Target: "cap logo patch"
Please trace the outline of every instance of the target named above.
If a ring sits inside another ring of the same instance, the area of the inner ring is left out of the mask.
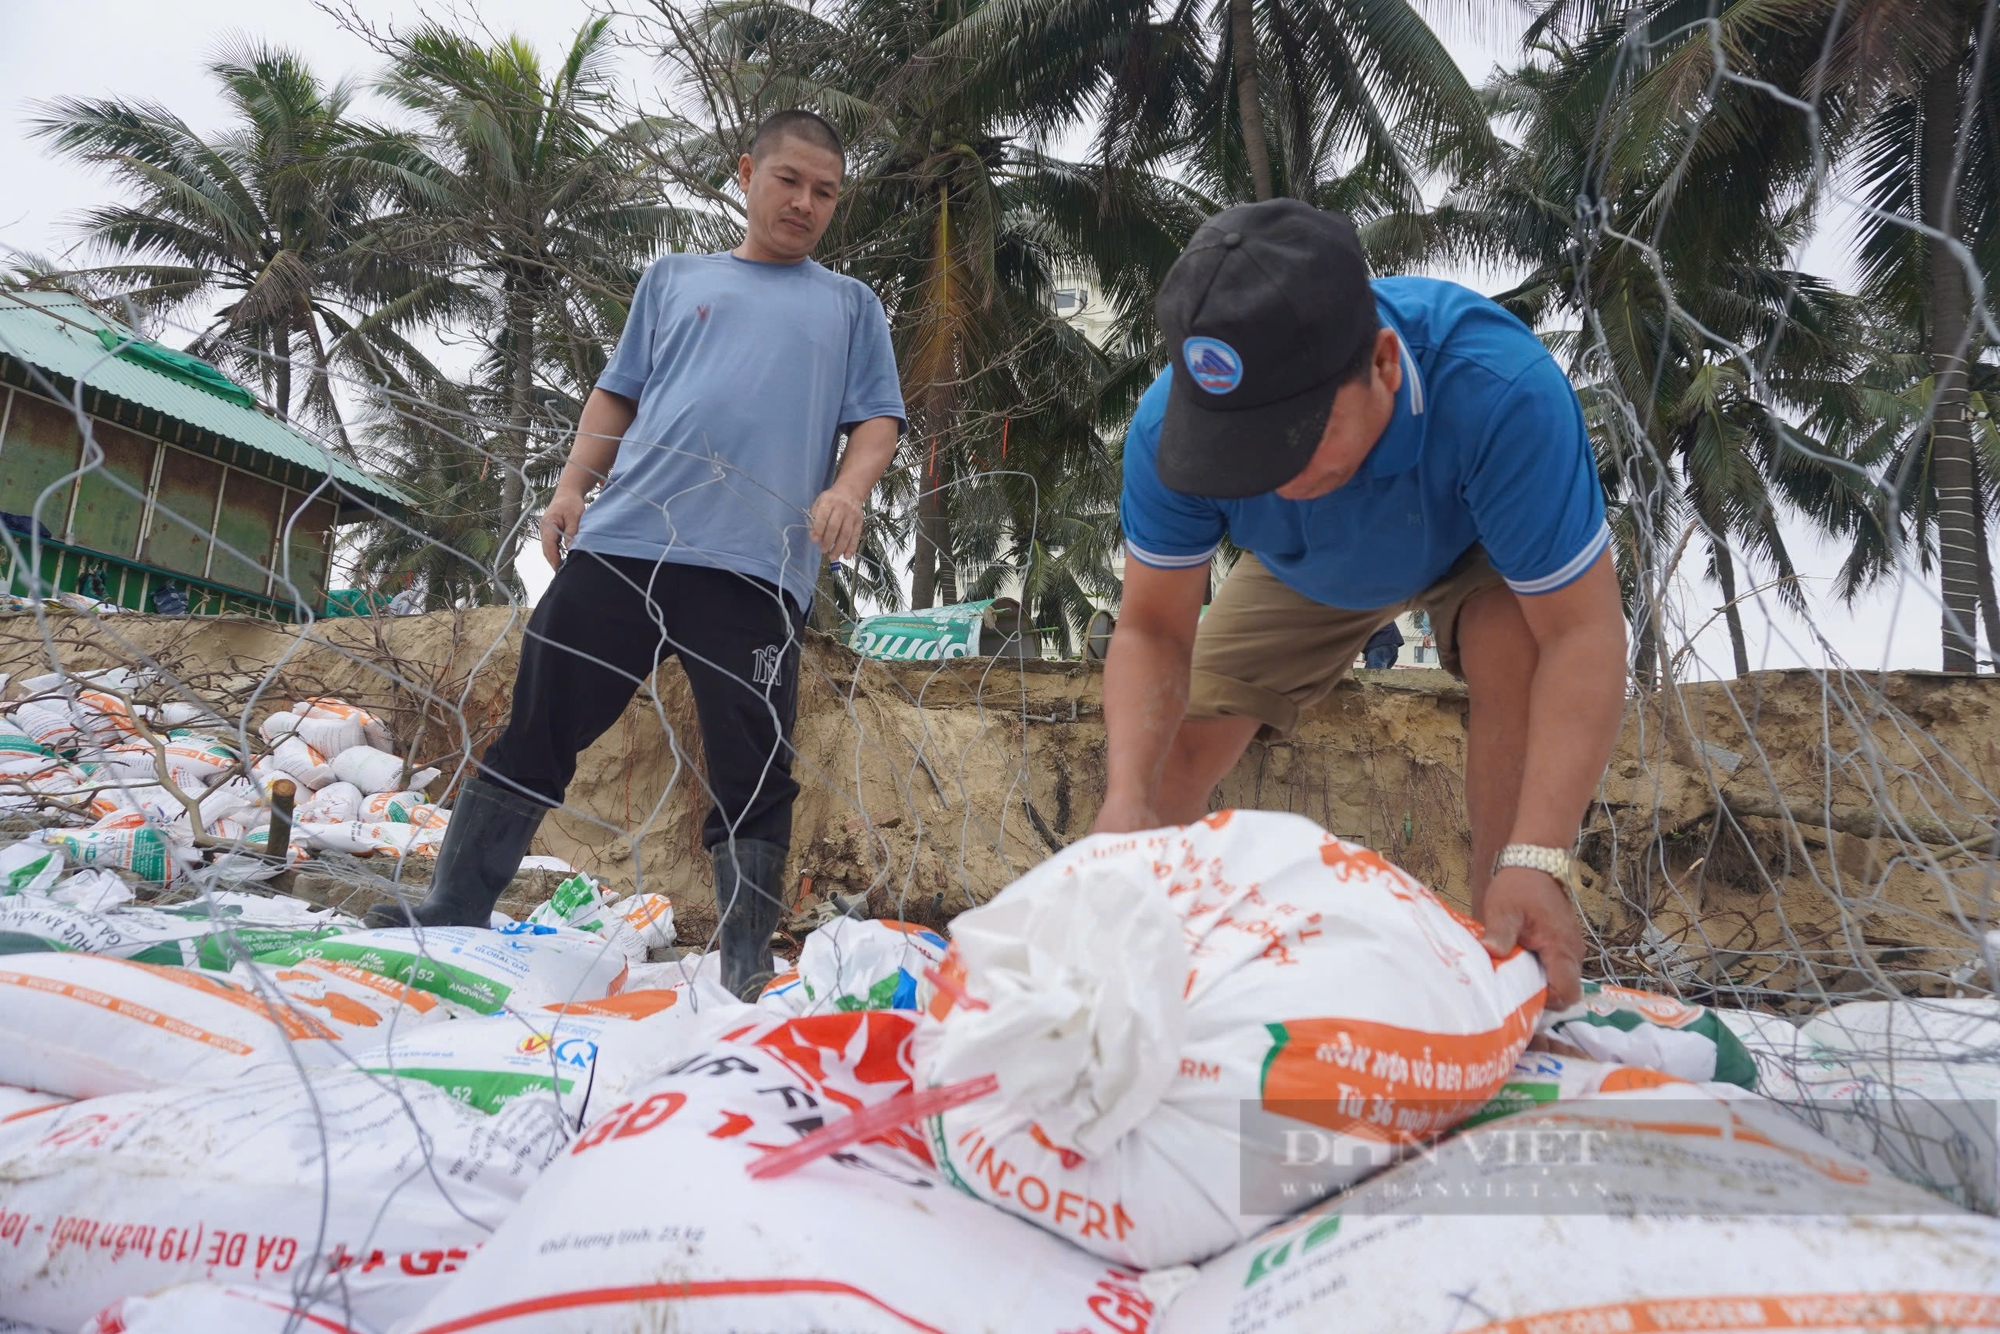
[[[1192,337],[1185,340],[1183,347],[1184,358],[1189,372],[1197,385],[1208,393],[1219,395],[1229,393],[1239,386],[1243,376],[1243,362],[1238,353],[1226,343],[1210,337]]]

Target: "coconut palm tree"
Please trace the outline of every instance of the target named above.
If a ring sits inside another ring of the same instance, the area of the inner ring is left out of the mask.
[[[1532,323],[1567,317],[1577,325],[1555,339],[1583,390],[1612,505],[1623,583],[1634,601],[1636,665],[1642,680],[1664,666],[1657,653],[1665,581],[1688,532],[1702,535],[1739,674],[1748,670],[1737,562],[1746,554],[1770,571],[1778,599],[1798,609],[1804,604],[1777,520],[1782,508],[1811,506],[1817,514],[1867,482],[1864,473],[1800,423],[1851,411],[1861,338],[1853,301],[1790,265],[1813,211],[1770,181],[1695,202],[1681,196],[1694,160],[1721,179],[1754,178],[1757,154],[1793,151],[1784,141],[1710,142],[1699,120],[1663,121],[1645,114],[1651,77],[1680,53],[1670,42],[1633,50],[1609,23],[1572,39],[1544,30],[1535,57],[1488,88],[1491,105],[1515,138],[1452,192],[1446,209],[1427,219],[1385,218],[1373,227],[1385,244],[1512,261],[1529,269],[1523,281],[1496,298]]]
[[[1646,46],[1634,125],[1696,124],[1698,145],[1685,176],[1700,185],[1703,210],[1787,192],[1818,203],[1826,173],[1846,172],[1866,204],[1859,244],[1864,293],[1887,319],[1914,333],[1925,364],[1906,384],[1928,383],[1921,448],[1894,450],[1900,471],[1884,478],[1875,500],[1882,512],[1855,531],[1896,542],[1935,539],[1941,588],[1943,657],[1946,670],[1972,670],[1976,614],[1987,564],[1971,393],[1980,357],[2000,341],[2000,326],[1984,282],[2000,260],[2000,62],[1992,59],[1996,9],[1982,0],[1725,0],[1550,0],[1539,21],[1544,32],[1632,34],[1659,43]],[[1858,571],[1885,568],[1863,551]],[[1707,169],[1717,159],[1735,165],[1726,175]],[[1801,114],[1800,102],[1818,108],[1814,119]]]
[[[384,366],[410,368],[422,360],[397,331],[435,313],[435,294],[405,264],[365,259],[354,249],[377,198],[353,153],[359,132],[349,116],[357,86],[347,81],[328,86],[294,52],[254,42],[227,48],[209,67],[234,115],[230,128],[206,139],[165,106],[114,99],[62,98],[40,106],[29,131],[65,156],[106,169],[129,198],[90,210],[81,219],[85,236],[115,261],[92,268],[90,277],[142,305],[206,322],[188,350],[262,386],[264,397],[282,417],[303,409],[345,437],[331,380],[336,368],[373,379]],[[302,355],[309,369],[302,387],[294,382],[294,365]]]
[[[431,24],[402,35],[379,90],[418,120],[415,132],[371,131],[366,146],[372,181],[390,194],[394,206],[369,229],[367,253],[441,274],[475,295],[482,357],[473,404],[502,423],[489,464],[498,490],[488,518],[498,536],[491,550],[494,588],[514,588],[513,564],[527,527],[533,479],[561,459],[580,401],[618,328],[642,263],[673,238],[680,211],[666,205],[645,167],[643,149],[666,128],[660,121],[618,119],[609,70],[608,18],[587,23],[552,71],[519,37],[486,44]]]
[[[967,58],[1024,91],[1041,130],[1073,126],[1087,109],[1099,113],[1094,157],[1105,168],[1180,158],[1190,169],[1190,181],[1219,204],[1288,196],[1336,207],[1329,195],[1357,164],[1381,200],[1414,205],[1428,165],[1440,158],[1462,167],[1487,150],[1490,136],[1476,93],[1412,0],[1178,0],[1166,7],[1144,0],[997,0],[971,10],[932,50],[937,59]],[[1487,5],[1437,6],[1480,15]]]

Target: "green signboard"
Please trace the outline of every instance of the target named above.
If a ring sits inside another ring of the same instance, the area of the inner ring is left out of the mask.
[[[1018,622],[1018,606],[1012,600],[1002,598],[865,618],[854,624],[848,642],[850,648],[864,656],[892,661],[938,661],[950,658],[993,655],[1011,638],[1002,621]]]

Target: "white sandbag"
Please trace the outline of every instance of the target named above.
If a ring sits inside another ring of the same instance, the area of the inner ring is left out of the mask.
[[[21,759],[43,759],[52,758],[48,750],[26,731],[10,719],[0,719],[0,762]]]
[[[62,851],[37,839],[29,839],[14,843],[0,850],[0,894],[30,893],[35,894],[45,893],[54,886],[65,868]]]
[[[1756,1332],[1842,1328],[1943,1329],[1990,1324],[2000,1283],[2000,1223],[1948,1208],[1822,1140],[1758,1099],[1709,1097],[1683,1084],[1675,1089],[1600,1096],[1503,1119],[1453,1138],[1326,1205],[1208,1262],[1155,1325],[1160,1334],[1255,1330],[1260,1334],[1393,1334],[1436,1329],[1485,1334],[1655,1334],[1690,1330]]]
[[[75,747],[84,739],[67,701],[56,698],[39,698],[26,701],[14,707],[9,714],[12,724],[46,750],[59,751]]]
[[[441,831],[423,829],[410,824],[354,820],[343,824],[327,824],[300,822],[294,825],[293,838],[303,846],[316,850],[341,852],[357,856],[371,856],[379,853],[400,858],[415,850],[427,834],[432,836],[427,842],[434,844],[441,841]]]
[[[1104,1264],[1020,1221],[965,1198],[938,1181],[913,1134],[894,1132],[775,1179],[753,1180],[745,1169],[771,1146],[791,1145],[812,1130],[908,1090],[908,1066],[899,1059],[914,1019],[905,1013],[871,1012],[764,1021],[732,1041],[717,1041],[681,1057],[676,1071],[633,1087],[619,1105],[599,1115],[537,1182],[508,1221],[409,1325],[409,1334],[604,1334],[671,1329],[677,1334],[785,1334],[979,1331],[983,1334],[1144,1333],[1148,1308],[1135,1273]]]
[[[271,714],[258,724],[257,731],[260,738],[274,746],[286,738],[297,734],[298,720],[296,714],[286,711],[279,711]]]
[[[311,798],[296,807],[296,819],[301,822],[319,824],[345,824],[356,820],[360,815],[364,794],[351,783],[336,781],[327,785],[312,794]]]
[[[171,907],[126,905],[93,912],[42,896],[0,896],[0,929],[53,939],[67,949],[148,963],[223,969],[237,961],[321,937],[342,928],[332,923],[299,922],[281,914],[267,915],[255,909],[200,900]]]
[[[198,1330],[218,1334],[372,1334],[372,1328],[350,1319],[335,1282],[328,1282],[329,1295],[321,1300],[297,1300],[287,1287],[260,1288],[201,1282],[175,1285],[153,1294],[118,1298],[82,1327],[82,1334],[191,1334]]]
[[[681,991],[685,1001],[698,1006],[739,1006],[747,1017],[758,1018],[751,1008],[721,986],[721,957],[719,952],[699,953],[689,952],[674,960],[629,964],[626,983],[620,992],[667,989]]]
[[[326,1064],[338,1058],[333,1030],[294,1007],[271,1002],[221,974],[79,954],[13,954],[0,960],[0,1081],[81,1098],[175,1084],[234,1079],[264,1062],[286,1059],[286,1046],[309,1064]]]
[[[65,1096],[11,1085],[0,1084],[0,1125],[4,1125],[18,1118],[67,1104],[74,1100]]]
[[[405,761],[388,752],[364,745],[352,747],[334,756],[330,764],[336,778],[355,784],[367,795],[401,790],[425,788],[439,777],[440,771],[433,768],[419,769],[405,777]]]
[[[671,902],[662,895],[646,894],[619,899],[615,893],[608,896],[594,878],[580,873],[559,883],[549,899],[533,909],[526,920],[539,925],[567,927],[596,934],[618,947],[631,963],[645,963],[653,949],[670,946],[676,941]]]
[[[939,1086],[993,1074],[999,1093],[935,1117],[928,1130],[941,1170],[959,1186],[1117,1262],[1148,1268],[1199,1260],[1253,1234],[1264,1220],[1241,1213],[1242,1175],[1282,1156],[1286,1130],[1308,1124],[1325,1128],[1345,1146],[1323,1165],[1322,1188],[1337,1188],[1480,1109],[1502,1085],[1533,1032],[1545,987],[1538,962],[1521,949],[1496,962],[1481,945],[1477,927],[1372,851],[1341,842],[1301,816],[1224,811],[1186,828],[1083,839],[953,922],[953,945],[932,1010],[942,1022],[918,1032],[924,1083]]]
[[[292,712],[301,718],[337,719],[359,725],[362,735],[353,745],[365,744],[384,751],[393,751],[395,746],[391,733],[384,723],[367,711],[338,698],[323,697],[294,702]]]
[[[213,729],[225,728],[230,725],[226,721],[207,707],[191,702],[174,700],[166,702],[159,707],[159,721],[170,728],[182,728],[198,726]]]
[[[1809,1018],[1800,1026],[1800,1033],[1820,1061],[1883,1060],[1900,1057],[1924,1060],[1976,1059],[2000,1065],[2000,1001],[1992,998],[1912,999],[1896,1001],[1866,1001],[1841,1004]]]
[[[53,902],[93,913],[99,913],[133,902],[136,896],[130,886],[112,871],[100,867],[77,872],[53,886],[47,891],[47,897]]]
[[[290,895],[232,890],[208,890],[200,902],[226,914],[234,914],[267,926],[356,926],[359,920],[335,908]]]
[[[158,782],[158,756],[150,744],[139,743],[105,747],[94,745],[83,747],[78,751],[77,760],[79,766],[100,782],[124,781],[139,784]]]
[[[491,1112],[522,1096],[547,1097],[575,1122],[587,1106],[605,1109],[621,1098],[634,1076],[669,1062],[687,1043],[685,1020],[711,1020],[724,1013],[740,1022],[749,1012],[741,1005],[701,1008],[677,989],[626,991],[604,1000],[455,1021],[396,1036],[378,1046],[350,1049],[354,1068],[429,1083],[476,1110]]]
[[[941,935],[919,925],[895,920],[860,920],[837,918],[813,930],[804,941],[796,968],[781,973],[759,994],[758,1005],[797,1015],[869,1009],[923,1009],[931,992],[923,980],[924,972],[941,966],[950,944]]]
[[[1718,1009],[1713,1013],[1737,1036],[1757,1068],[1756,1090],[1781,1102],[1796,1095],[1798,1074],[1810,1051],[1810,1046],[1802,1037],[1797,1024],[1781,1016],[1746,1010]]]
[[[1793,1114],[1851,1151],[1872,1158],[1902,1179],[1955,1204],[1990,1214],[2000,1212],[2000,1068],[1988,1062],[1903,1060],[1860,1061],[1812,1070],[1801,1078]]]
[[[262,811],[266,806],[266,796],[259,786],[240,773],[222,780],[209,787],[199,798],[199,804],[205,818],[225,818],[244,812]]]
[[[1637,1066],[1667,1072],[1688,1080],[1729,1082],[1747,1089],[1756,1087],[1756,1065],[1739,1039],[1714,1011],[1672,997],[1616,985],[1585,982],[1580,1002],[1562,1011],[1543,1013],[1537,1033],[1572,1047],[1593,1060]]]
[[[263,997],[279,999],[284,1005],[307,1014],[332,1030],[351,1052],[451,1018],[451,1008],[432,994],[346,963],[321,959],[309,959],[284,967],[247,961],[237,963],[230,973],[232,979]]]
[[[126,701],[118,696],[83,687],[76,692],[71,708],[79,730],[87,737],[102,743],[111,743],[121,738],[137,735],[141,729]]]
[[[366,738],[360,723],[352,719],[324,716],[316,713],[310,716],[297,716],[294,726],[296,735],[324,755],[333,756],[353,747],[366,744]]]
[[[517,923],[502,929],[448,927],[355,931],[260,955],[259,962],[283,965],[315,957],[341,962],[395,979],[481,1013],[534,1010],[551,1005],[604,999],[622,988],[628,963],[622,954],[588,934]]]
[[[1705,1096],[1749,1097],[1751,1092],[1734,1083],[1709,1081],[1700,1083],[1657,1070],[1530,1050],[1519,1056],[1505,1083],[1485,1106],[1461,1123],[1456,1133],[1463,1133],[1494,1120],[1557,1103],[1604,1094],[1636,1093],[1660,1089],[1663,1097],[1689,1096],[1696,1091]]]
[[[169,884],[200,859],[191,846],[176,840],[167,830],[148,824],[130,828],[54,829],[43,831],[44,842],[61,851],[73,866],[124,869],[144,880]]]
[[[0,1246],[0,1311],[73,1330],[114,1300],[194,1280],[289,1290],[293,1283],[349,1301],[356,1317],[382,1328],[415,1311],[504,1219],[565,1136],[545,1105],[523,1101],[493,1117],[474,1113],[424,1085],[341,1071],[312,1070],[305,1081],[286,1067],[218,1087],[180,1087],[94,1100],[0,1128],[0,1178],[9,1184],[3,1207],[18,1229],[18,1245]]]
[[[336,780],[338,776],[326,756],[298,737],[290,736],[279,742],[269,758],[271,764],[300,785],[315,791]]]
[[[431,805],[428,795],[421,790],[401,789],[364,796],[361,801],[359,818],[366,820],[412,823],[412,813],[419,808]]]
[[[199,777],[203,781],[197,786],[203,786],[238,763],[238,756],[234,747],[222,739],[198,733],[177,731],[163,744],[170,769],[177,775],[183,773]],[[185,784],[176,776],[177,783]]]

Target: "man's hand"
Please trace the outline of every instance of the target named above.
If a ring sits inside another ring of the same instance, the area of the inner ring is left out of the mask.
[[[562,563],[564,551],[573,540],[578,530],[585,506],[583,495],[560,487],[544,512],[541,523],[542,551],[551,569],[559,569]]]
[[[851,560],[858,551],[866,515],[862,501],[837,484],[817,496],[810,511],[810,536],[830,561]]]
[[[1091,834],[1126,833],[1159,828],[1164,823],[1153,809],[1141,799],[1134,797],[1109,796],[1099,811],[1091,829]]]
[[[1583,944],[1575,912],[1567,894],[1553,876],[1527,867],[1506,867],[1494,874],[1484,896],[1485,948],[1497,959],[1519,946],[1538,955],[1548,980],[1548,1010],[1564,1009],[1581,999],[1580,968]]]

